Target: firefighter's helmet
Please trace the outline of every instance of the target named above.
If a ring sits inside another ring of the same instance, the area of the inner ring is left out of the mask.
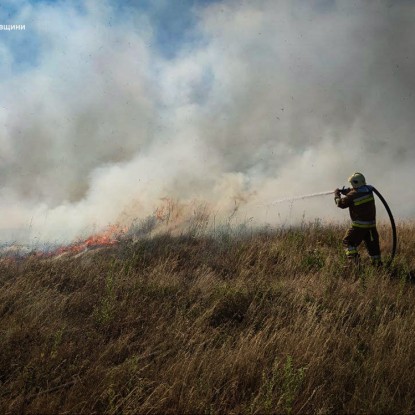
[[[357,188],[366,185],[366,181],[364,176],[362,173],[356,172],[348,179],[353,188]]]

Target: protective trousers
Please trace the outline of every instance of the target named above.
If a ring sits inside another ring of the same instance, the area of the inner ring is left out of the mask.
[[[381,257],[379,240],[379,236],[376,227],[368,228],[370,229],[364,228],[351,227],[347,232],[342,242],[348,259],[352,261],[358,261],[359,256],[357,248],[363,240],[373,264],[381,265]]]

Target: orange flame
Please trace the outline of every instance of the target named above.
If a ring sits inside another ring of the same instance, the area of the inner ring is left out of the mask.
[[[74,254],[79,253],[91,248],[95,248],[105,246],[109,246],[114,245],[118,243],[120,238],[128,229],[119,225],[111,225],[102,232],[98,234],[92,235],[84,240],[78,241],[70,245],[59,248],[51,253],[52,256],[59,255],[65,253],[72,253]]]

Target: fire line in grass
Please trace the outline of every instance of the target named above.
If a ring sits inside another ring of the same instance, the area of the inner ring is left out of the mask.
[[[51,252],[49,255],[53,256],[60,255],[66,253],[70,253],[75,254],[80,253],[89,249],[101,247],[114,245],[118,243],[120,239],[126,232],[128,228],[117,225],[111,225],[102,232],[97,234],[92,235],[84,240],[78,241],[66,246],[61,247]]]

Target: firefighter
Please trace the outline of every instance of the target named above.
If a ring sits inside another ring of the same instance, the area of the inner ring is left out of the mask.
[[[382,266],[378,232],[376,226],[376,213],[375,202],[372,187],[366,184],[364,175],[356,171],[348,180],[353,188],[340,190],[335,188],[335,202],[338,207],[342,209],[349,208],[350,215],[352,222],[350,229],[347,232],[342,242],[347,256],[348,260],[357,264],[359,263],[359,258],[358,247],[363,240],[373,265]]]

